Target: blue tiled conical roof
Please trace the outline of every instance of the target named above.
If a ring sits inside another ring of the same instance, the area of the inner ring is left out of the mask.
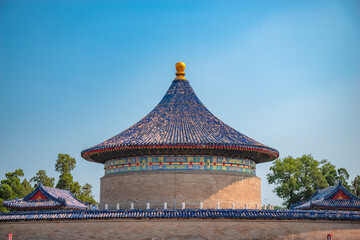
[[[146,155],[181,155],[185,154],[196,155],[216,155],[220,156],[245,158],[253,160],[257,163],[269,161],[276,159],[279,155],[278,151],[268,147],[250,138],[230,127],[217,118],[204,106],[195,93],[187,80],[183,79],[175,79],[159,104],[146,116],[137,123],[119,134],[91,148],[85,150],[81,153],[82,157],[90,161],[102,163],[110,159]]]

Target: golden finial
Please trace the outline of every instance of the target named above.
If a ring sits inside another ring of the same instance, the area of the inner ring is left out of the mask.
[[[175,65],[176,70],[177,70],[176,74],[176,78],[174,79],[181,79],[186,80],[185,76],[184,78],[185,72],[184,74],[185,66],[186,66],[185,63],[181,62],[177,62]]]

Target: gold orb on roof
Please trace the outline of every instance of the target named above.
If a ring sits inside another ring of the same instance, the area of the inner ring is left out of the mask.
[[[187,79],[183,76],[185,75],[184,71],[186,66],[184,62],[177,62],[175,65],[176,71],[177,69],[176,76],[178,76],[174,79],[182,79],[186,80]]]
[[[184,72],[186,65],[184,62],[177,62],[175,65],[175,67],[178,73],[179,72]]]

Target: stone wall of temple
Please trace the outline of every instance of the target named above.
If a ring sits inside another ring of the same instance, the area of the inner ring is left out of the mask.
[[[220,239],[224,240],[229,239],[295,239],[303,239],[322,240],[326,239],[327,234],[332,234],[335,239],[358,240],[360,235],[360,223],[351,221],[292,220],[240,220],[210,219],[143,219],[133,220],[128,219],[124,220],[85,220],[63,221],[27,221],[7,223],[0,223],[0,239],[6,239],[6,234],[13,233],[13,239],[40,239],[45,240],[50,239],[54,240],[75,239],[81,240],[96,239],[159,239]]]
[[[162,170],[160,171],[151,171],[124,173],[118,173],[105,175],[101,180],[101,191],[100,195],[101,209],[108,203],[109,209],[115,209],[118,202],[121,209],[128,209],[133,201],[135,208],[143,209],[146,208],[146,203],[149,202],[152,209],[163,208],[166,201],[168,208],[174,208],[175,202],[177,208],[181,208],[184,201],[186,208],[199,208],[202,201],[204,208],[216,208],[218,202],[221,208],[231,208],[233,202],[236,208],[243,209],[246,205],[248,209],[261,208],[261,183],[260,178],[248,173],[241,173],[214,171],[201,171],[193,170],[189,171],[171,170],[168,171]]]

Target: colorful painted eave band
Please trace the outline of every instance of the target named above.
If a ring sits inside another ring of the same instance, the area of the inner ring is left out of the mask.
[[[273,149],[265,147],[247,146],[235,146],[217,145],[213,146],[205,145],[183,145],[145,145],[121,146],[99,147],[95,147],[87,149],[81,152],[81,156],[86,159],[92,161],[91,155],[99,153],[113,152],[120,151],[128,149],[147,149],[145,148],[152,149],[156,148],[159,149],[224,149],[255,152],[265,153],[270,157],[268,161],[272,161],[279,157],[279,152]],[[256,163],[260,162],[255,160]],[[104,162],[106,161],[102,161],[102,163]],[[110,159],[105,159],[108,160]]]

